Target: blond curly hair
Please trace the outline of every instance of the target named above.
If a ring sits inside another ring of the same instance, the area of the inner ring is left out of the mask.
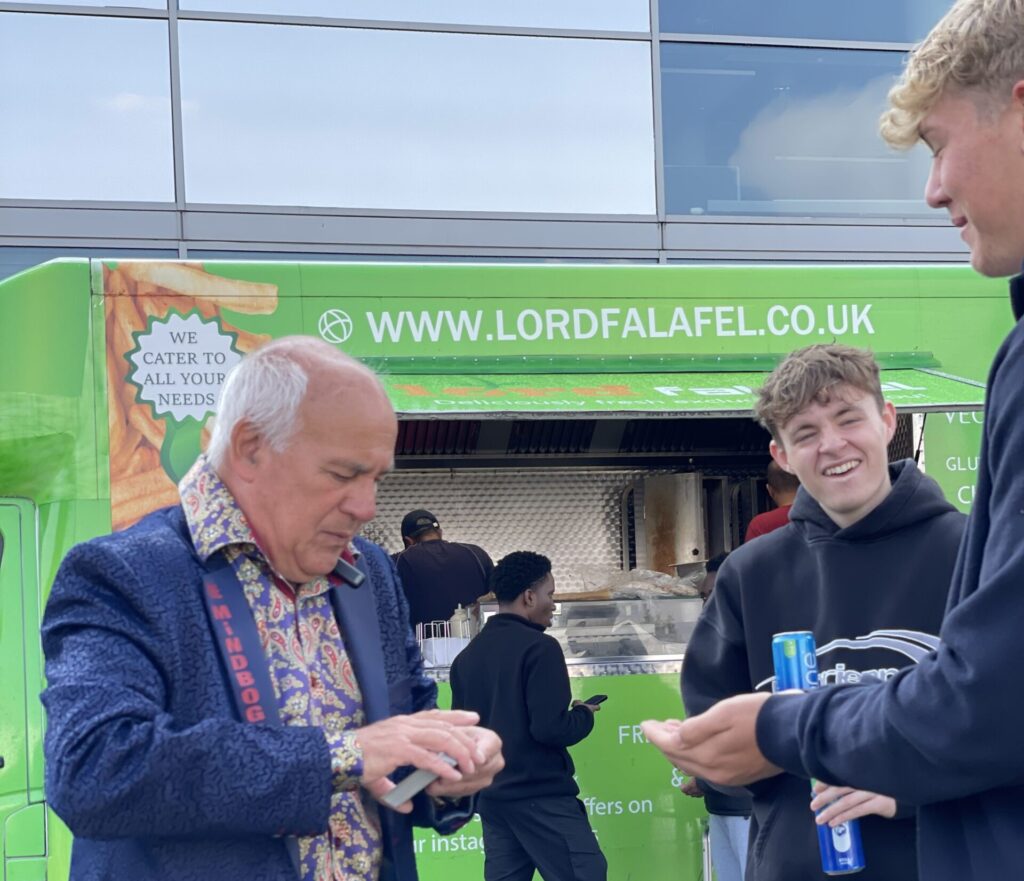
[[[993,106],[1008,97],[1014,83],[1024,78],[1024,0],[958,0],[910,55],[900,80],[889,92],[890,108],[881,116],[880,133],[893,148],[908,149],[920,139],[920,123],[946,90],[972,93],[978,98],[981,109],[989,98]]]

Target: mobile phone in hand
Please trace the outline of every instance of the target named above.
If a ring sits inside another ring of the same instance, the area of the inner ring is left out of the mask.
[[[589,705],[594,706],[598,705],[607,700],[608,696],[604,694],[596,694],[586,699],[581,702]]]
[[[425,769],[417,769],[401,781],[391,790],[380,798],[381,802],[392,809],[396,808],[412,798],[440,776],[432,771]],[[442,752],[438,755],[443,761],[453,767],[457,764],[454,758]]]

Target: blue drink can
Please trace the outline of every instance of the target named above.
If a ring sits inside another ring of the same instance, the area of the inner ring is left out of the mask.
[[[775,678],[774,691],[778,692],[795,689],[803,691],[814,689],[819,687],[815,640],[812,631],[796,631],[775,634],[772,639],[772,649]]]
[[[796,631],[774,634],[772,641],[772,649],[775,677],[774,691],[779,692],[794,689],[805,691],[820,687],[816,656],[816,644],[812,631]],[[817,826],[817,832],[822,868],[826,875],[838,875],[851,874],[862,870],[866,866],[858,820],[853,820],[834,827],[823,825]]]
[[[826,875],[839,875],[852,874],[862,870],[866,867],[858,820],[853,820],[833,827],[826,825],[817,825],[817,832],[822,868]]]

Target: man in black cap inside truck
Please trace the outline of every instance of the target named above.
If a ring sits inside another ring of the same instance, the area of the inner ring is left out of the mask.
[[[445,541],[438,519],[428,510],[418,509],[407,513],[401,523],[401,533],[406,549],[395,557],[397,568],[410,608],[411,625],[449,620],[458,606],[473,608],[479,598],[488,592],[488,580],[494,567],[492,559],[482,548],[472,544]]]

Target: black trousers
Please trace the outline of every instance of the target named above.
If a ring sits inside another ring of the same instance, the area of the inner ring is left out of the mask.
[[[607,863],[590,825],[584,805],[576,797],[563,796],[509,801],[485,800],[480,805],[485,854],[484,881],[530,881],[537,869],[545,881],[607,881]]]

